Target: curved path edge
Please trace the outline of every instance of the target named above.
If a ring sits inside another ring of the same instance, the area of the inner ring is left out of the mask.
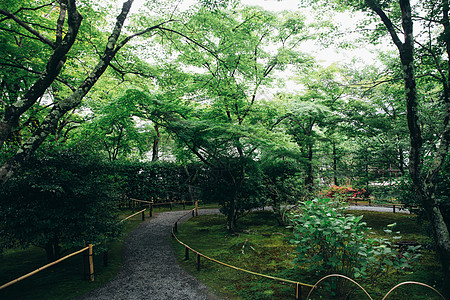
[[[123,265],[119,273],[114,279],[103,286],[77,299],[86,300],[136,299],[191,299],[195,300],[206,299],[210,300],[221,299],[212,293],[208,287],[201,283],[192,275],[181,268],[177,261],[169,241],[172,224],[187,211],[174,211],[155,214],[153,217],[142,223],[125,238],[123,253]],[[201,209],[198,214],[211,214],[218,213],[218,209]]]

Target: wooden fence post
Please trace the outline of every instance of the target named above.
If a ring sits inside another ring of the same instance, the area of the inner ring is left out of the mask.
[[[302,296],[302,290],[301,286],[297,281],[296,288],[296,294],[295,299],[297,300],[301,300]]]
[[[189,260],[189,248],[187,247],[185,247],[185,260]]]
[[[93,282],[94,280],[94,273],[93,256],[93,245],[91,244],[89,244],[88,254],[89,256],[89,278],[90,282]]]
[[[142,221],[145,221],[145,211],[146,210],[142,211]]]
[[[394,203],[393,208],[393,213],[395,213],[395,209],[396,205]]]
[[[195,201],[195,206],[196,216],[198,216],[198,201]]]
[[[197,253],[197,271],[200,271],[200,255],[201,254]]]
[[[150,206],[149,216],[152,217],[153,209],[153,202],[152,202],[149,204]]]

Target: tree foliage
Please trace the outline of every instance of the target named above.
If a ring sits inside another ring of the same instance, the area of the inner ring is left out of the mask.
[[[79,247],[89,243],[103,242],[105,238],[116,238],[121,231],[116,212],[117,204],[117,198],[111,182],[105,173],[103,163],[95,157],[87,153],[82,153],[71,150],[52,150],[48,152],[32,158],[20,172],[5,184],[0,193],[0,233],[1,249],[9,248],[17,246],[25,247],[32,245],[45,248],[49,262],[60,258],[64,251],[73,247]]]

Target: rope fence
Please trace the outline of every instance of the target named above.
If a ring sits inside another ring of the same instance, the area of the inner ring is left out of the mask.
[[[327,278],[336,277],[342,278],[351,282],[363,291],[367,295],[369,299],[373,300],[369,293],[356,281],[346,276],[338,274],[334,274],[325,276],[319,280],[313,285],[296,281],[286,279],[263,274],[255,272],[234,266],[209,257],[194,249],[179,239],[176,235],[178,231],[178,222],[186,216],[192,213],[192,217],[198,216],[198,207],[190,210],[177,219],[173,225],[172,224],[171,233],[172,237],[180,244],[185,247],[185,260],[189,260],[189,250],[197,255],[197,271],[200,271],[201,257],[212,262],[232,269],[268,279],[295,285],[295,300],[301,300],[302,298],[303,288],[309,288],[309,292],[305,299],[309,299],[313,291],[318,288],[319,284]],[[439,295],[442,299],[446,298],[438,291],[434,288],[426,284],[418,282],[409,281],[398,284],[394,287],[381,299],[384,300],[396,289],[401,286],[408,284],[423,286],[430,289]]]
[[[291,280],[286,279],[272,276],[259,273],[237,267],[220,261],[207,256],[196,250],[191,247],[180,240],[178,238],[175,233],[177,233],[178,229],[178,222],[184,217],[188,215],[192,212],[193,217],[195,209],[190,210],[190,211],[183,215],[173,224],[171,232],[176,241],[185,247],[185,255],[186,261],[189,257],[189,251],[191,251],[197,255],[197,270],[200,271],[200,257],[223,266],[243,272],[257,276],[277,281],[296,285],[295,286],[295,299],[302,299],[302,287],[314,288],[313,285]],[[198,216],[198,207],[196,215]]]

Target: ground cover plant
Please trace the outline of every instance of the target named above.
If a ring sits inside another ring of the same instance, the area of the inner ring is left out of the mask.
[[[202,253],[216,259],[242,268],[272,276],[313,284],[322,277],[312,272],[308,272],[306,265],[295,268],[293,261],[295,257],[295,246],[288,241],[292,238],[292,230],[279,225],[270,212],[259,211],[253,213],[242,219],[238,233],[231,234],[223,227],[224,217],[219,215],[202,216],[194,218],[180,226],[178,236],[181,240]],[[372,212],[350,211],[356,215],[364,215],[363,220],[372,228],[373,236],[379,238],[387,238],[391,235],[384,231],[388,224],[397,223],[397,229],[402,232],[402,240],[414,240],[424,245],[421,251],[421,257],[408,268],[402,271],[391,270],[385,277],[376,276],[370,280],[361,278],[357,281],[368,290],[372,297],[381,299],[395,284],[404,281],[417,281],[426,283],[432,286],[439,287],[442,281],[442,276],[439,265],[434,252],[428,246],[432,243],[424,232],[423,226],[416,222],[416,217],[412,215]],[[190,260],[184,261],[184,248],[174,241],[173,245],[181,264],[198,278],[221,294],[232,299],[282,299],[293,298],[295,291],[295,286],[261,278],[214,264],[205,260],[201,260],[201,270],[197,272],[194,255],[190,255]],[[408,286],[402,288],[390,295],[389,299],[439,299],[422,287]],[[324,290],[313,293],[313,298],[321,296],[330,297]],[[349,299],[357,299],[363,295],[356,292]]]

